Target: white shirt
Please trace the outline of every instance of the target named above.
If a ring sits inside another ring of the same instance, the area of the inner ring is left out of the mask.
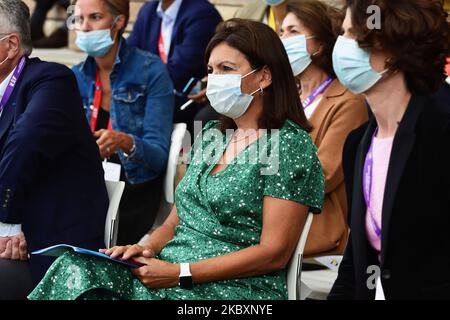
[[[183,0],[176,0],[163,12],[162,6],[162,2],[159,3],[157,10],[158,15],[162,20],[161,30],[163,38],[166,56],[168,57],[170,52],[171,46],[173,29]]]
[[[450,86],[450,75],[449,77],[447,77],[446,81]]]
[[[21,233],[21,225],[15,225],[5,224],[1,222],[0,223],[0,237],[8,237],[15,236]],[[15,69],[14,69],[3,82],[0,83],[0,102],[3,97],[10,81],[14,73]],[[0,112],[0,118],[2,113],[3,112]]]
[[[304,110],[305,114],[308,120],[310,119],[315,110],[316,110],[322,99],[323,98],[318,98],[320,99],[316,99],[305,109]]]

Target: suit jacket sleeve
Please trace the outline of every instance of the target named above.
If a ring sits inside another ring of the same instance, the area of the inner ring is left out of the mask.
[[[145,50],[145,46],[141,43],[141,37],[145,36],[146,34],[145,28],[146,26],[146,22],[149,18],[150,10],[151,3],[146,3],[141,9],[138,14],[137,20],[133,26],[133,29],[127,40],[127,44],[132,47],[137,47]]]
[[[62,153],[70,151],[74,144],[75,138],[75,125],[74,116],[78,108],[82,106],[74,76],[69,70],[58,72],[58,76],[45,76],[31,87],[27,99],[28,103],[9,134],[3,149],[0,164],[0,221],[10,224],[21,224],[22,216],[27,194],[32,193],[37,179],[45,179],[42,169]]]
[[[212,9],[208,9],[189,16],[183,28],[179,28],[178,31],[184,33],[183,41],[175,46],[167,67],[174,83],[174,84],[183,83],[197,72],[198,72],[199,65],[203,66],[205,49],[215,32],[215,28],[220,22],[222,20],[218,12]],[[188,62],[197,62],[195,63],[186,63]]]

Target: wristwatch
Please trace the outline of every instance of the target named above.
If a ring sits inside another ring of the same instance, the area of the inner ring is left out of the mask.
[[[192,275],[190,271],[190,268],[189,263],[182,263],[181,262],[180,267],[179,284],[182,289],[191,290],[193,289],[193,284]]]
[[[136,149],[135,141],[133,136],[129,136],[132,138],[133,144],[133,145],[129,153],[127,153],[123,152],[124,156],[127,158],[134,154],[134,153]]]

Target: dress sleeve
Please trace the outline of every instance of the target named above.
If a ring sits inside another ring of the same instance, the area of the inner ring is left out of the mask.
[[[315,146],[307,133],[300,129],[294,129],[287,133],[282,132],[278,135],[272,135],[271,140],[270,155],[267,162],[269,169],[265,178],[264,195],[276,198],[294,201],[309,207],[311,212],[316,214],[321,212],[324,199],[324,175],[317,154],[317,150]]]

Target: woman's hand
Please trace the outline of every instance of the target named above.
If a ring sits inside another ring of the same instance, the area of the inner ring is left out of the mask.
[[[206,92],[207,92],[206,88],[196,94],[192,94],[188,96],[189,99],[194,100],[195,103],[202,104],[206,102],[207,100]],[[205,77],[200,81],[206,86],[208,79],[208,77]]]
[[[15,237],[2,238],[0,242],[1,246],[0,258],[8,260],[16,260],[25,261],[29,260],[29,256],[27,247],[27,243],[24,235],[25,234],[21,233]]]
[[[174,264],[152,258],[151,259],[142,257],[133,259],[136,261],[146,265],[142,267],[137,269],[131,269],[131,272],[143,283],[146,288],[153,289],[172,288],[178,286],[179,282],[180,267],[178,264]]]
[[[206,102],[207,101],[206,90],[207,89],[203,89],[203,90],[196,94],[190,95],[187,97],[191,100],[195,100],[193,101],[199,104],[202,104]]]
[[[94,133],[94,137],[97,139],[97,143],[99,147],[101,155],[103,159],[107,158],[116,153],[120,149],[124,151],[125,153],[129,153],[133,146],[133,138],[127,134],[120,132],[112,130],[107,130],[103,129]]]
[[[100,252],[108,255],[115,259],[120,257],[124,260],[128,260],[132,258],[137,261],[136,257],[153,258],[156,256],[155,252],[150,248],[137,244],[133,245],[123,246],[118,246],[108,249],[101,249]]]

